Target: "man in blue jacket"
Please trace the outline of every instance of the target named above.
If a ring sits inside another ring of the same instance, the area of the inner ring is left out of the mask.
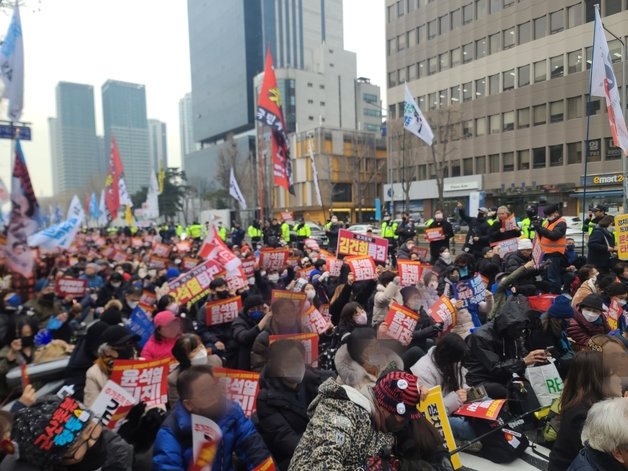
[[[193,366],[181,373],[177,382],[179,400],[157,434],[153,450],[153,470],[158,471],[186,471],[193,460],[192,423],[192,414],[204,416],[216,422],[221,429],[222,435],[212,469],[214,471],[235,469],[232,460],[234,451],[240,461],[249,471],[261,465],[272,464],[272,458],[261,437],[250,420],[244,414],[239,405],[226,399],[218,380],[214,377],[210,366]]]

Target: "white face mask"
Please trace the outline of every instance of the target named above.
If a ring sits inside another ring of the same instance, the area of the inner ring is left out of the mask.
[[[452,257],[450,252],[443,252],[441,255],[441,257],[445,262],[450,263]]]
[[[288,381],[300,384],[303,380],[306,370],[305,365],[301,365],[285,369],[283,373],[283,377]]]
[[[207,363],[208,354],[207,350],[204,348],[200,350],[190,359],[190,363],[193,365],[206,365]]]
[[[316,294],[315,290],[306,290],[305,292],[307,300],[310,301],[314,299],[316,295]]]
[[[252,286],[253,285],[255,284],[255,279],[254,277],[250,277],[249,279],[248,277],[248,284]]]
[[[365,312],[363,312],[359,314],[359,316],[354,319],[356,325],[360,326],[364,326],[366,325],[368,320],[367,315]]]
[[[268,280],[271,282],[276,283],[279,279],[279,275],[277,274],[270,274],[272,275],[268,275]]]
[[[138,303],[139,302],[133,301],[127,301],[128,306],[132,309],[135,309],[137,307]]]
[[[582,309],[582,314],[585,319],[589,322],[593,323],[594,322],[600,317],[600,313],[586,308]]]
[[[167,306],[166,310],[171,312],[174,314],[178,314],[179,308],[179,307],[176,303],[172,303]]]

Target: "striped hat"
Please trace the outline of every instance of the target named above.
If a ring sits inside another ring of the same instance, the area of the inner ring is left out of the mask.
[[[401,371],[392,371],[379,379],[373,390],[376,401],[380,406],[390,413],[406,417],[412,419],[418,419],[421,415],[417,408],[420,401],[420,394],[417,384],[418,378],[412,374]]]

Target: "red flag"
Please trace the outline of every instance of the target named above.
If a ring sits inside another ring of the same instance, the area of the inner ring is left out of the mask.
[[[273,167],[274,183],[287,189],[291,194],[295,195],[293,184],[289,146],[281,105],[281,97],[277,86],[277,82],[272,63],[272,56],[269,49],[267,51],[264,78],[258,99],[257,120],[270,127],[272,131],[271,141],[272,145]]]
[[[119,186],[120,176],[122,175],[123,169],[116,140],[112,136],[111,149],[111,153],[108,174],[105,183],[105,193],[106,206],[113,220],[116,219],[118,211],[121,206],[120,201]]]

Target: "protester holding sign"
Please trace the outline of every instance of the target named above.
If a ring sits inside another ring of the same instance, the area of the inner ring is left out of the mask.
[[[428,222],[426,230],[426,236],[430,246],[430,263],[434,264],[438,258],[441,250],[443,247],[450,248],[450,239],[454,237],[453,227],[445,218],[443,213],[441,210],[437,210],[434,214],[433,219]]]
[[[177,339],[181,333],[181,326],[179,318],[169,311],[162,311],[155,316],[153,320],[155,328],[152,334],[147,342],[144,346],[141,353],[142,358],[149,360],[154,360],[164,358],[173,358],[172,353],[172,349]]]

